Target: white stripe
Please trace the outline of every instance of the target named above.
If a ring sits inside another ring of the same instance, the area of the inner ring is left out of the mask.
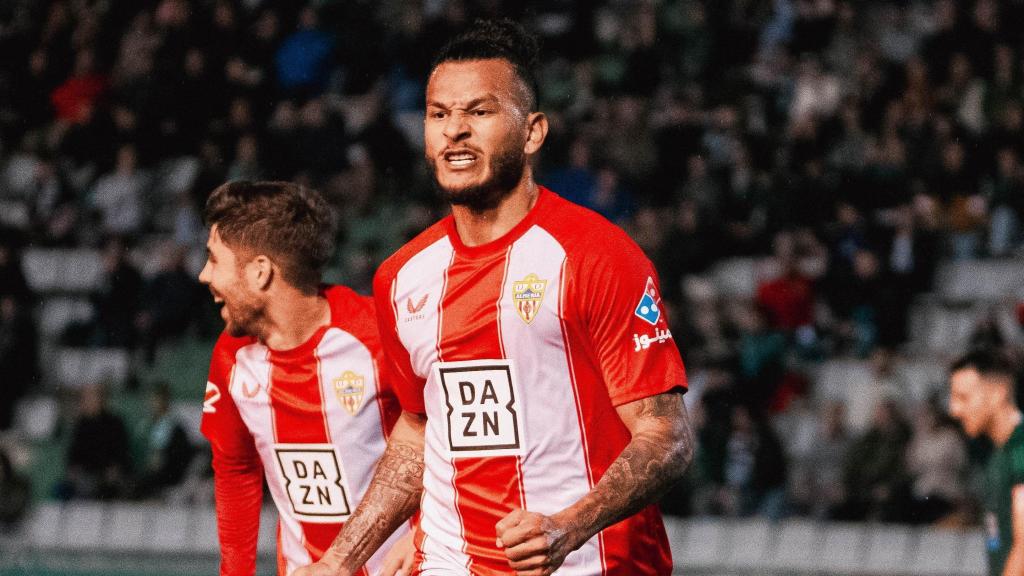
[[[325,334],[316,350],[324,412],[329,428],[329,434],[338,452],[342,471],[346,479],[346,485],[352,492],[348,494],[350,507],[353,511],[366,492],[378,459],[385,449],[380,412],[377,401],[378,391],[377,377],[372,354],[360,340],[337,327],[331,327]],[[363,397],[354,415],[344,408],[336,391],[334,382],[347,370],[363,377]],[[379,572],[384,557],[396,539],[407,531],[407,525],[403,524],[371,558],[366,565],[371,574]]]
[[[313,561],[304,546],[301,525],[290,513],[291,507],[288,496],[284,491],[273,448],[275,444],[273,416],[269,396],[271,366],[268,360],[268,348],[257,343],[239,349],[236,354],[236,361],[229,390],[242,418],[253,437],[267,477],[271,495],[278,509],[281,526],[280,539],[281,553],[286,559],[290,570],[298,566],[307,565]]]
[[[535,226],[514,243],[509,256],[507,281],[503,288],[501,327],[506,356],[515,361],[520,385],[526,446],[522,472],[528,510],[549,515],[568,507],[589,491],[590,487],[575,398],[559,313],[559,301],[565,250],[547,231]],[[521,317],[512,298],[512,285],[532,274],[547,282],[540,309],[529,324]],[[600,556],[596,539],[592,539],[568,556],[558,575],[601,574]]]
[[[439,397],[441,391],[433,376],[433,366],[439,359],[439,344],[441,321],[440,305],[446,283],[448,270],[454,257],[454,249],[446,235],[414,256],[397,272],[392,291],[392,307],[396,312],[395,322],[400,341],[409,354],[413,371],[419,377],[425,379],[424,398]],[[451,483],[456,471],[444,454],[437,451],[438,447],[447,446],[441,414],[436,412],[437,402],[426,402],[428,413],[425,456],[424,495],[421,502],[421,528],[427,536],[424,542],[424,569],[444,569],[446,574],[467,573],[468,557],[464,552],[465,541],[462,522],[455,504],[455,492]],[[425,296],[427,300],[417,312],[409,312],[410,303],[414,308]]]

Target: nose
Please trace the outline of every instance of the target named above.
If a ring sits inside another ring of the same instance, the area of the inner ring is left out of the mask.
[[[208,259],[205,264],[198,277],[199,282],[206,285],[210,285],[210,275],[211,277],[210,268],[210,264]]]
[[[453,111],[448,117],[445,122],[443,130],[443,134],[451,141],[458,141],[465,138],[469,133],[469,125],[467,121],[467,115],[460,111]]]

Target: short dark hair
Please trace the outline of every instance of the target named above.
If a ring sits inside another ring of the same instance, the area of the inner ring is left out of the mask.
[[[972,369],[978,372],[982,377],[999,377],[1006,378],[1011,384],[1015,384],[1017,373],[1017,369],[1013,361],[1001,349],[986,347],[973,349],[952,363],[950,369],[951,373],[967,369]]]
[[[204,210],[204,218],[207,226],[217,225],[219,235],[222,241],[233,249],[267,254],[280,266],[285,280],[305,292],[316,291],[320,283],[322,270],[331,256],[334,240],[334,228],[331,210],[326,201],[318,192],[293,183],[276,181],[266,182],[232,181],[221,185],[210,194]]]
[[[539,55],[539,44],[535,36],[529,33],[519,24],[509,19],[499,19],[493,20],[477,19],[469,29],[449,41],[436,56],[431,66],[431,72],[440,64],[451,61],[462,61],[492,59],[501,59],[510,63],[515,73],[526,89],[527,94],[526,109],[531,112],[538,109],[540,101],[540,93],[535,71],[537,67]]]

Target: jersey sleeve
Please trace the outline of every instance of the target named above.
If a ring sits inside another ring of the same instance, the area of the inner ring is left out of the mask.
[[[223,334],[214,349],[203,408],[201,431],[211,444],[214,474],[214,488],[219,542],[221,550],[221,562],[220,575],[225,576],[250,576],[255,574],[258,532],[262,492],[263,471],[253,438],[245,425],[229,392],[231,371],[234,365],[234,355],[239,347],[235,340]]]
[[[374,280],[374,296],[382,350],[381,377],[394,391],[403,410],[420,414],[426,413],[423,395],[425,380],[417,376],[413,370],[408,352],[402,344],[398,335],[392,290],[395,280],[379,270]]]
[[[601,250],[588,250],[574,260],[570,253],[569,301],[574,303],[588,333],[612,403],[617,406],[678,388],[685,390],[687,382],[682,360],[669,326],[667,314],[661,299],[658,277],[654,267],[638,246],[617,227],[605,240]]]

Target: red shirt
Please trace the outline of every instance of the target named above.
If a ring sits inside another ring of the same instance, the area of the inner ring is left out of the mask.
[[[400,410],[392,390],[379,377],[380,342],[371,300],[341,286],[325,288],[332,320],[299,347],[284,351],[271,350],[252,338],[233,338],[224,333],[214,348],[203,411],[202,430],[212,447],[218,528],[222,554],[221,575],[251,575],[255,573],[256,545],[264,476],[279,513],[278,548],[279,574],[285,575],[320,558],[364,494]],[[390,542],[366,565],[375,572]],[[403,527],[391,539],[405,532]]]
[[[504,552],[495,547],[495,524],[516,507],[549,515],[566,508],[592,489],[631,439],[615,407],[686,385],[685,372],[659,300],[656,271],[637,245],[609,221],[542,188],[534,209],[503,238],[472,248],[461,243],[451,216],[434,225],[389,258],[379,269],[374,286],[387,368],[404,410],[427,414],[424,488],[417,544],[420,573],[510,574]],[[597,574],[664,575],[672,573],[669,547],[658,508],[652,506],[603,531],[567,557],[559,575]]]

